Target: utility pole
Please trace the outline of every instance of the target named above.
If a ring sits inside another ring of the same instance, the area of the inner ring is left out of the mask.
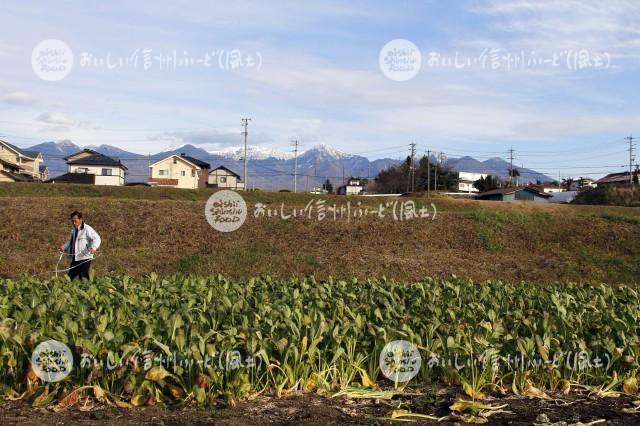
[[[317,180],[317,157],[314,156],[314,177],[313,184],[314,188],[318,185]]]
[[[629,145],[629,181],[630,185],[633,184],[633,172],[632,167],[634,159],[633,150],[634,152],[634,141],[638,139],[636,138],[635,138],[631,135],[625,138],[628,141]]]
[[[407,186],[407,191],[408,193],[411,188],[411,192],[415,192],[415,165],[414,167],[415,161],[415,152],[416,144],[412,142],[410,145],[411,151],[410,158],[409,172]]]
[[[509,180],[510,187],[511,186],[513,186],[513,174],[514,176],[513,167],[513,159],[514,159],[513,155],[514,153],[514,149],[512,148],[511,147],[508,151],[509,156],[510,160]]]
[[[298,139],[293,139],[292,142],[295,148],[294,149],[294,193],[297,192],[297,164],[298,144]]]
[[[245,192],[246,191],[248,190],[247,175],[247,146],[248,126],[248,122],[251,121],[251,118],[242,118],[241,120],[244,127],[244,156],[243,160],[244,162],[244,172],[243,176]]]
[[[430,161],[430,155],[431,151],[429,150],[426,151],[427,155],[427,189],[428,197],[430,197],[430,191],[431,187],[430,182],[431,182],[430,169],[431,162]]]
[[[438,174],[437,176],[438,168],[438,155],[436,152],[436,160],[434,166],[435,171],[434,174],[434,192],[437,192],[437,180]]]

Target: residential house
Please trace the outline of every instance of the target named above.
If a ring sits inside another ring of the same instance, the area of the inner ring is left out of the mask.
[[[244,182],[242,182],[240,175],[239,175],[228,168],[224,166],[219,166],[209,172],[208,180],[207,184],[211,187],[218,188],[223,188],[239,190],[244,190]]]
[[[40,166],[43,160],[42,153],[35,151],[25,150],[7,142],[0,140],[0,181],[10,182],[25,181],[40,181]]]
[[[43,182],[48,180],[49,178],[49,170],[47,166],[42,164],[39,166],[39,170],[40,180],[43,181]]]
[[[477,188],[474,187],[474,182],[482,178],[485,178],[489,175],[485,173],[476,173],[459,171],[458,174],[458,192],[465,192],[470,193],[475,192],[479,192]]]
[[[501,188],[488,191],[481,193],[476,196],[476,199],[482,200],[505,201],[539,202],[543,203],[547,203],[552,196],[551,194],[543,192],[529,186],[524,187],[517,187]]]
[[[311,189],[310,194],[327,194],[328,192],[329,191],[321,186],[314,186],[312,190]]]
[[[210,164],[181,153],[180,155],[172,155],[162,159],[150,165],[150,177],[147,181],[154,186],[165,186],[179,188],[195,189],[206,187],[209,177]]]
[[[613,173],[609,174],[598,180],[593,182],[598,186],[628,185],[631,181],[630,177],[630,173],[628,172]]]
[[[339,195],[358,195],[362,194],[364,190],[364,186],[362,180],[358,178],[351,178],[347,180],[347,184],[342,186],[338,187],[336,193]]]
[[[572,179],[567,190],[572,191],[577,191],[584,188],[594,187],[597,185],[596,184],[592,178],[579,177]]]
[[[551,183],[544,183],[540,184],[531,184],[527,185],[539,191],[552,194],[561,192],[565,192],[565,189],[558,185],[555,185]]]
[[[107,156],[90,149],[85,149],[64,158],[67,163],[67,173],[48,180],[54,183],[70,183],[89,184],[103,186],[121,186],[125,185],[125,176],[127,167],[122,164],[121,161]]]

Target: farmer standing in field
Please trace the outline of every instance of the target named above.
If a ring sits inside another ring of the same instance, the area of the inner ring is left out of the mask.
[[[80,278],[84,278],[89,279],[89,270],[93,256],[101,243],[101,239],[97,232],[90,226],[84,223],[82,213],[78,211],[74,211],[70,216],[72,227],[70,237],[66,243],[60,247],[60,251],[70,256],[71,260],[70,268],[68,274],[71,279]]]

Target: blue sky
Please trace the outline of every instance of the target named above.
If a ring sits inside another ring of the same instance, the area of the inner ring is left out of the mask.
[[[191,142],[209,150],[241,145],[240,118],[251,117],[250,143],[281,150],[290,150],[289,138],[298,137],[304,149],[323,142],[348,153],[396,158],[408,151],[408,143],[417,142],[419,150],[442,150],[450,156],[470,155],[479,159],[501,156],[512,146],[516,151],[516,163],[557,176],[601,175],[629,163],[624,137],[632,133],[640,135],[640,110],[638,99],[640,44],[640,3],[634,0],[589,1],[501,0],[486,1],[248,2],[193,1],[189,3],[160,1],[150,4],[126,1],[97,2],[63,1],[58,3],[5,0],[0,27],[0,136],[23,147],[49,140],[69,139],[80,145],[107,143],[138,153],[155,152]],[[196,58],[213,51],[238,51],[263,58],[260,66],[235,69],[196,66],[174,70],[92,67],[82,67],[78,62],[83,52],[114,59],[129,57],[137,49],[150,49],[154,54],[180,52]],[[580,52],[607,57],[607,64],[574,70],[565,65],[492,70],[478,65],[464,68],[425,66],[431,52],[450,58],[475,58],[493,48],[502,57],[522,54],[543,59]],[[390,80],[379,70],[378,55],[384,43],[399,38],[410,40],[419,48],[424,65],[412,80],[401,82]],[[66,78],[53,82],[40,79],[31,68],[31,55],[36,44],[47,39],[64,40],[74,53],[74,67]]]

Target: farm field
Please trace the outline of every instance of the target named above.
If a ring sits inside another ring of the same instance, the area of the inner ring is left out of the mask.
[[[304,208],[317,200],[374,209],[382,203],[407,202],[436,211],[436,217],[400,221],[388,216],[318,221],[314,216],[292,218],[248,216],[242,228],[226,234],[213,230],[204,218],[204,204],[213,191],[27,185],[0,185],[0,227],[5,238],[0,242],[1,392],[6,398],[0,415],[5,423],[37,420],[117,423],[156,420],[163,424],[252,424],[270,423],[377,424],[449,422],[547,424],[562,420],[631,424],[640,414],[637,396],[640,251],[640,210],[622,207],[506,204],[421,196],[384,199],[259,192],[243,194],[251,213],[257,203],[286,211]],[[104,238],[99,257],[94,261],[92,282],[69,282],[65,276],[54,279],[58,247],[68,234],[68,211],[79,209]],[[46,337],[68,344],[77,360],[71,374],[61,382],[45,384],[29,373],[30,353]],[[386,342],[402,339],[414,344],[423,359],[419,372],[406,386],[389,381],[381,372],[379,360]]]
[[[56,267],[57,249],[68,235],[68,213],[76,209],[85,212],[86,220],[104,236],[100,256],[92,266],[97,275],[122,275],[143,276],[153,271],[161,275],[178,273],[204,275],[219,273],[232,278],[242,279],[267,273],[274,277],[359,278],[384,277],[407,281],[455,275],[476,280],[503,279],[508,281],[619,283],[637,282],[640,271],[640,211],[634,208],[579,205],[514,205],[443,198],[362,198],[284,193],[251,193],[245,195],[250,214],[242,227],[235,232],[221,233],[211,228],[204,218],[205,203],[212,191],[198,191],[134,187],[116,188],[0,184],[0,231],[4,237],[0,242],[0,276],[15,278],[24,274],[46,277]],[[252,217],[257,202],[287,214],[321,199],[329,205],[361,204],[360,208],[377,209],[381,203],[414,200],[416,207],[436,205],[436,220],[419,218],[408,221],[394,220],[388,212],[384,218],[370,217],[318,221],[315,209],[310,218]]]
[[[336,411],[344,423],[384,422],[393,417],[406,420],[482,422],[495,419],[531,422],[544,412],[551,422],[565,418],[569,404],[583,404],[585,409],[572,412],[575,421],[598,421],[606,406],[607,420],[623,423],[637,417],[638,367],[640,302],[637,286],[536,285],[495,281],[478,284],[464,279],[432,280],[404,283],[389,280],[339,281],[252,279],[237,282],[221,276],[202,278],[177,276],[165,279],[153,274],[146,278],[103,278],[71,285],[65,280],[6,279],[0,282],[2,355],[2,393],[14,401],[5,414],[18,411],[15,401],[28,401],[33,407],[49,407],[50,415],[73,406],[107,406],[106,419],[116,419],[120,410],[133,407],[208,407],[241,405],[248,411],[253,405],[290,404],[290,414],[305,417],[300,405],[317,395],[328,398],[327,412]],[[32,347],[45,336],[68,343],[76,355],[87,362],[73,369],[64,381],[45,385],[34,380],[29,366]],[[395,384],[380,374],[379,358],[386,342],[398,339],[410,341],[421,351],[422,367],[409,385]],[[218,416],[233,416],[232,412],[221,408]],[[190,412],[202,422],[202,412]],[[286,401],[274,403],[267,395]]]

